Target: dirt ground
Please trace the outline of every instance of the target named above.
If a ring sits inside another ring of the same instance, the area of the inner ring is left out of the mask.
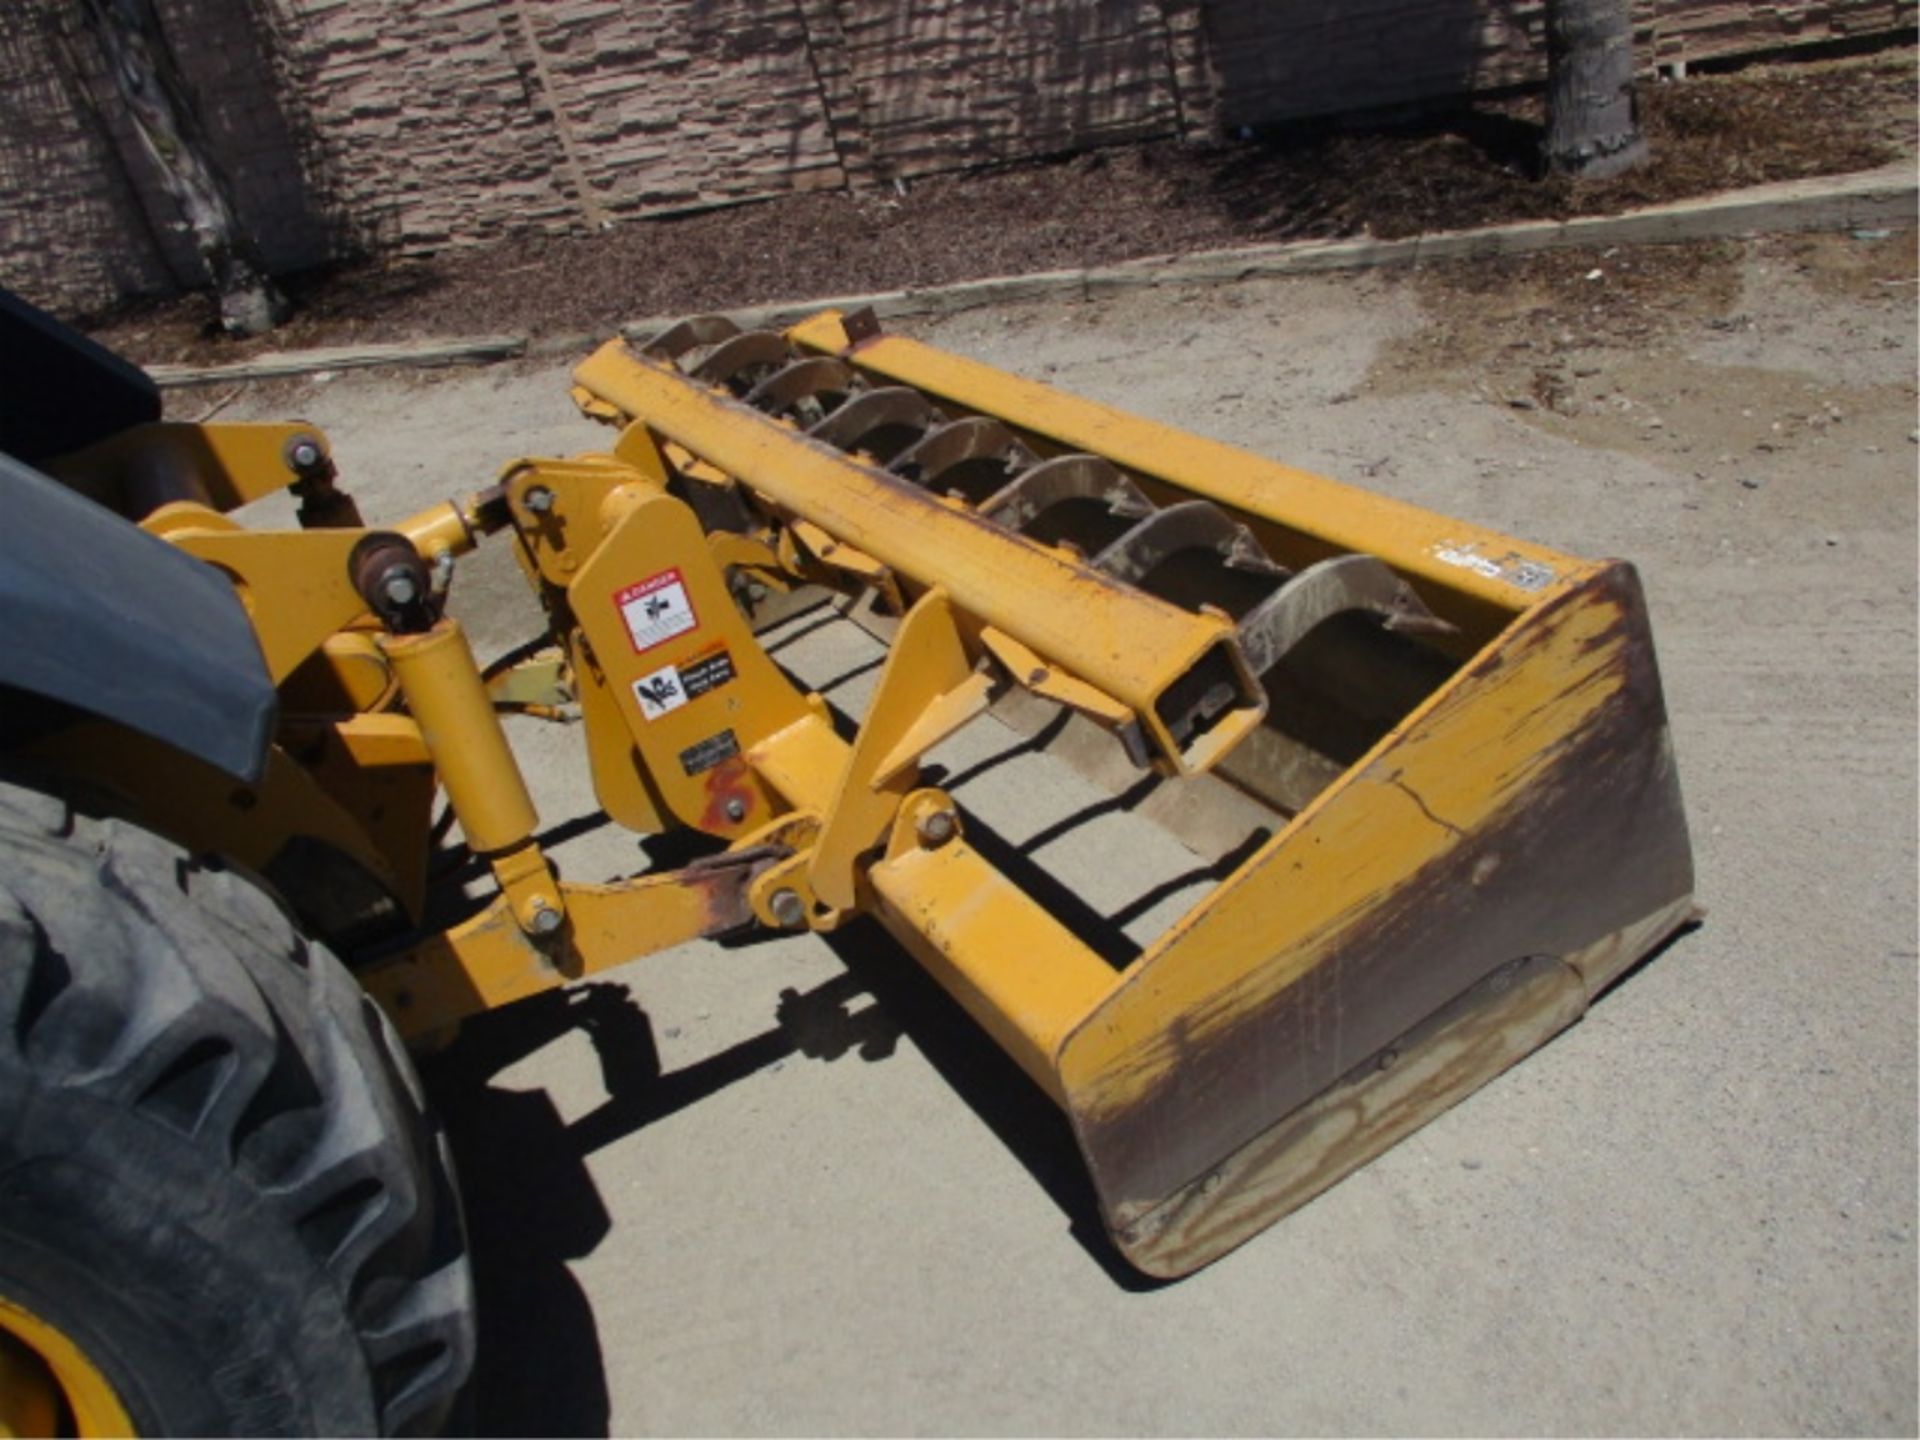
[[[824,1434],[1424,1433],[1913,1434],[1916,1428],[1916,275],[1913,233],[1821,236],[1286,280],[969,312],[912,333],[1036,378],[1574,553],[1631,557],[1646,577],[1708,920],[1618,985],[1568,1034],[1240,1251],[1184,1283],[1151,1288],[1126,1275],[1104,1246],[1069,1135],[1043,1098],[877,932],[683,948],[473,1026],[428,1072],[462,1161],[484,1305],[480,1422],[487,1433]],[[251,389],[227,415],[303,414],[326,427],[370,517],[391,517],[488,481],[506,456],[583,449],[601,435],[570,412],[564,366],[527,363],[478,372],[344,377]],[[1148,936],[1194,897],[1134,904],[1151,875],[1184,863],[1168,838],[987,722],[956,761],[962,804],[1041,857],[1094,910]],[[647,856],[595,813],[574,732],[516,722],[513,737],[571,878],[629,872]],[[878,649],[854,627],[803,620],[774,636],[780,660],[851,714],[871,691]],[[466,560],[455,596],[484,649],[499,650],[532,618],[507,556]]]
[[[1486,102],[1471,108],[1339,126],[1291,128],[1207,148],[1160,143],[927,179],[858,194],[810,194],[575,237],[535,237],[423,259],[353,266],[288,280],[301,312],[273,335],[241,343],[208,334],[209,304],[200,297],[137,309],[89,327],[140,361],[217,363],[267,349],[458,334],[610,334],[623,320],[744,304],[927,285],[1267,241],[1371,234],[1389,237],[1508,221],[1606,212],[1769,181],[1869,169],[1915,152],[1915,51],[1902,47],[1850,58],[1780,62],[1641,87],[1653,162],[1628,176],[1589,184],[1535,178],[1542,106],[1537,96]]]

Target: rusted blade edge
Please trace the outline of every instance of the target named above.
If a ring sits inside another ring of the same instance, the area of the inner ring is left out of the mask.
[[[1147,1275],[1170,1279],[1190,1274],[1240,1245],[1364,1165],[1531,1053],[1584,1014],[1596,980],[1612,979],[1621,967],[1609,963],[1598,976],[1580,957],[1527,956],[1500,967],[1344,1075],[1340,1080],[1130,1224],[1111,1228],[1112,1238],[1130,1263]],[[1590,947],[1597,955],[1646,954],[1694,917],[1690,895]]]

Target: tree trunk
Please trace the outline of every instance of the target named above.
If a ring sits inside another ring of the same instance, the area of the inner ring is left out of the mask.
[[[214,285],[222,327],[232,335],[263,333],[287,317],[288,304],[268,277],[254,242],[240,223],[229,185],[210,155],[199,120],[150,0],[81,0],[79,10],[96,38],[117,91],[166,192],[176,202]]]
[[[1631,0],[1547,0],[1545,15],[1549,69],[1548,127],[1544,155],[1550,172],[1589,178],[1603,178],[1629,170],[1648,159],[1649,147],[1640,127],[1634,90]]]

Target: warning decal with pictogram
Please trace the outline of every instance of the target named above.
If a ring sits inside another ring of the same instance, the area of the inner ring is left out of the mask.
[[[672,568],[617,591],[613,598],[623,620],[635,653],[642,653],[695,628],[698,622],[679,568]]]

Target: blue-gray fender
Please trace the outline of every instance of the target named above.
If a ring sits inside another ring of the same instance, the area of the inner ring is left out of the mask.
[[[260,778],[276,719],[277,695],[255,632],[231,583],[222,573],[5,454],[0,454],[0,611],[7,632],[0,636],[0,685],[64,702],[159,739],[248,783]]]

